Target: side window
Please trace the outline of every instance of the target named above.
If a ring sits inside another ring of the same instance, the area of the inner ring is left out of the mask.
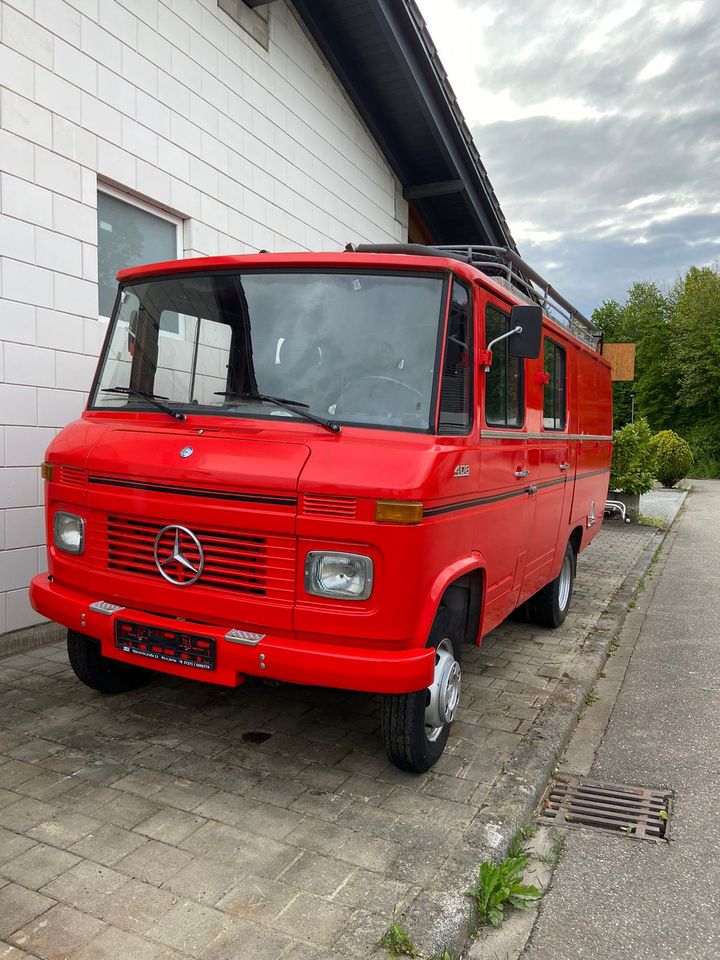
[[[550,430],[564,430],[566,426],[566,350],[550,339],[545,338],[543,355],[544,363],[544,371],[549,378],[544,386],[543,401],[543,428]]]
[[[471,404],[472,388],[472,332],[470,299],[468,291],[461,283],[454,281],[452,291],[446,341],[444,351],[440,404],[439,433],[446,434],[467,434],[472,424]]]
[[[523,377],[523,360],[509,355],[508,340],[503,340],[493,350],[493,359],[490,372],[485,375],[485,417],[487,425],[517,427],[522,426],[524,418]],[[489,304],[486,311],[486,345],[509,330],[510,316]]]

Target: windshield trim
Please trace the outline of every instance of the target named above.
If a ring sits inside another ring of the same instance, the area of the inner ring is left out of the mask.
[[[414,268],[406,269],[364,267],[314,266],[274,266],[240,269],[234,264],[226,268],[196,269],[185,271],[188,276],[216,276],[234,272],[243,276],[264,274],[289,275],[308,273],[315,275],[345,275],[398,276],[424,278],[433,276],[442,281],[434,359],[434,373],[430,397],[428,425],[424,428],[346,420],[341,417],[332,417],[333,421],[345,428],[355,427],[418,434],[437,435],[436,413],[442,372],[439,368],[447,319],[449,301],[448,297],[453,271],[432,265],[428,270]],[[173,271],[146,278],[138,277],[120,281],[90,389],[86,411],[95,414],[119,415],[157,412],[152,404],[133,403],[131,407],[109,407],[97,404],[104,358],[116,326],[123,291],[140,283],[159,282],[178,278],[178,271]],[[172,401],[172,409],[183,413],[188,417],[215,417],[226,420],[260,420],[285,425],[303,423],[312,425],[300,415],[281,417],[257,413],[250,414],[245,410],[238,413],[187,402]]]

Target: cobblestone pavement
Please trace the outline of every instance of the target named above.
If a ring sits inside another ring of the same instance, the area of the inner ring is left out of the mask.
[[[177,960],[188,957],[206,960],[325,960],[367,956],[393,917],[442,887],[454,864],[453,855],[503,765],[538,716],[589,631],[656,532],[611,522],[580,559],[571,614],[560,631],[507,622],[491,633],[480,649],[466,649],[462,708],[443,759],[424,777],[401,773],[387,762],[379,736],[379,697],[250,681],[233,691],[159,676],[142,690],[107,698],[82,686],[69,669],[63,644],[56,643],[0,662],[0,959],[15,960],[29,956],[78,960]]]

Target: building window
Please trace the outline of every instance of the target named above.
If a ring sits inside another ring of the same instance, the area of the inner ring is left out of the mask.
[[[485,375],[485,418],[488,425],[494,426],[521,427],[524,420],[523,382],[523,363],[521,359],[509,355],[509,338],[498,343],[494,349],[491,370]],[[486,313],[485,334],[486,344],[509,331],[510,316],[489,304]]]
[[[472,423],[471,403],[472,387],[472,367],[471,314],[469,293],[461,283],[454,280],[453,284],[444,354],[440,406],[439,434],[467,434]]]
[[[101,317],[109,317],[112,311],[117,290],[116,274],[121,269],[142,264],[182,258],[182,221],[166,213],[104,186],[97,196],[99,312]],[[166,332],[179,334],[178,321],[177,317],[165,321],[171,327],[163,326]]]
[[[543,397],[543,428],[553,430],[564,430],[566,426],[566,354],[564,349],[552,340],[545,338],[544,343],[544,371],[546,375]]]

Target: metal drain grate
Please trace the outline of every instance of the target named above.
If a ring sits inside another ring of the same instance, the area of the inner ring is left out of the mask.
[[[559,826],[589,826],[642,839],[668,839],[671,792],[626,785],[619,785],[572,777],[561,777],[549,787],[544,800],[541,817]]]

